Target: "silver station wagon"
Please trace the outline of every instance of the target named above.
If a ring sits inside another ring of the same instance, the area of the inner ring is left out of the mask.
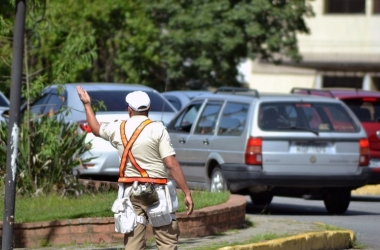
[[[366,133],[358,119],[343,102],[330,98],[290,94],[266,94],[250,89],[221,88],[216,92],[196,97],[176,115],[167,126],[177,158],[183,169],[188,185],[193,189],[209,190],[213,192],[228,190],[232,193],[250,195],[254,205],[268,205],[274,196],[301,197],[313,195],[322,197],[327,211],[332,214],[344,213],[349,206],[352,190],[365,185],[371,177],[371,171],[369,167],[369,146]]]

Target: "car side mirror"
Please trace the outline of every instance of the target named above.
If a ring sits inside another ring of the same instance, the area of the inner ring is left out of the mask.
[[[180,126],[180,127],[179,131],[188,132],[189,133],[193,124],[188,124],[184,125]]]

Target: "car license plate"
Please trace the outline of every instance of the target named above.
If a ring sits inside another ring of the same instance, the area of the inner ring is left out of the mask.
[[[323,154],[328,153],[328,145],[325,143],[301,143],[297,142],[296,144],[295,142],[295,149],[296,153],[315,154]]]
[[[373,167],[380,167],[380,158],[373,158],[371,159],[370,160],[370,165],[368,166]]]

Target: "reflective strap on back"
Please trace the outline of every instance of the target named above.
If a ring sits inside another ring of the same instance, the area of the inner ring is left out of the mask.
[[[131,163],[140,173],[142,177],[149,177],[146,171],[140,167],[137,163],[130,150],[133,144],[140,134],[145,127],[153,121],[149,119],[148,119],[144,121],[136,128],[129,141],[127,140],[125,132],[125,127],[126,121],[123,121],[120,126],[120,132],[122,141],[124,146],[124,150],[122,156],[120,165],[119,169],[120,169],[119,175],[120,177],[124,177],[124,173],[126,165],[127,157],[131,162]]]

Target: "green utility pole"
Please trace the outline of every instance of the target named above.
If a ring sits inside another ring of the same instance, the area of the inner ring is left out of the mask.
[[[22,83],[22,67],[23,59],[24,39],[26,4],[26,0],[16,0],[15,19],[13,37],[13,53],[11,75],[11,83],[10,106],[8,129],[7,154],[6,165],[5,187],[4,212],[2,238],[2,250],[9,250],[13,249],[13,238],[15,203],[15,191],[16,181],[17,165],[18,145],[20,118],[21,87]]]

